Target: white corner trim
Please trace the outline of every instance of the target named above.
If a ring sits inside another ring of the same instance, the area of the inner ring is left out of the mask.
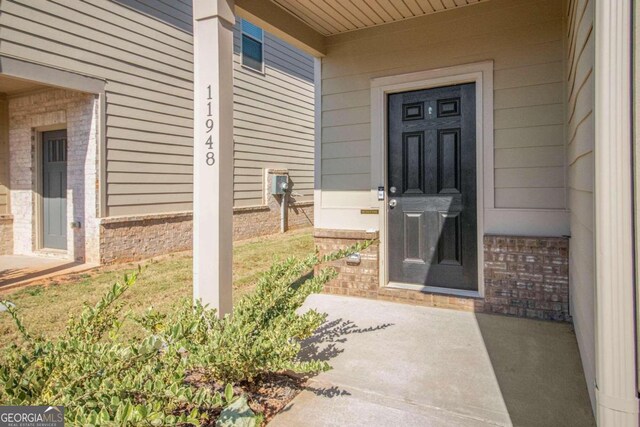
[[[322,172],[322,82],[322,59],[318,57],[313,57],[314,65],[314,193],[314,222],[318,224],[322,223],[321,219],[322,213]]]
[[[596,416],[598,425],[604,427],[639,426],[639,404],[636,385],[636,361],[634,287],[633,208],[631,160],[632,152],[631,58],[632,52],[632,1],[595,1],[595,214],[596,312]]]
[[[379,209],[379,222],[381,254],[380,259],[380,274],[379,278],[381,286],[385,286],[389,283],[386,262],[388,256],[386,219],[386,201],[377,201],[377,186],[387,187],[387,105],[386,98],[388,94],[416,90],[426,89],[465,83],[476,83],[476,113],[477,209],[478,294],[484,296],[484,270],[483,266],[484,256],[483,242],[484,232],[484,209],[494,209],[494,192],[493,93],[493,60],[481,62],[372,79],[370,83],[371,93],[371,206]]]

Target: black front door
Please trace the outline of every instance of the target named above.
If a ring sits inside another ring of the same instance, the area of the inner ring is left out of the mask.
[[[394,282],[455,289],[478,290],[477,257],[475,102],[475,83],[394,94],[388,96],[388,202],[389,280]]]

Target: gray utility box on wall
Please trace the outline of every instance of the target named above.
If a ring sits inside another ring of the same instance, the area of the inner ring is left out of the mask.
[[[286,193],[288,188],[288,176],[284,175],[271,175],[271,195],[282,195]]]

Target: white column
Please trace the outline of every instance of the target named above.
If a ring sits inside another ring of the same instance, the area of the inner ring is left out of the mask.
[[[631,158],[631,4],[630,0],[597,0],[595,22],[595,87],[595,198],[596,266],[596,397],[597,403],[596,414],[598,425],[602,427],[639,426],[635,363],[633,225]]]
[[[194,22],[194,216],[193,220],[194,248],[193,270],[194,282],[194,299],[199,299],[217,310],[221,316],[232,312],[232,225],[233,203],[233,25],[235,21],[233,0],[193,0]]]

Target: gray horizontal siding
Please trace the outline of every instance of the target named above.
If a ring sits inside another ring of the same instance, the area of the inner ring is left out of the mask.
[[[107,215],[117,215],[162,212],[189,209],[192,197],[192,60],[192,36],[179,28],[178,22],[167,23],[151,13],[152,9],[172,16],[174,20],[190,20],[190,2],[161,0],[110,1],[106,0],[53,0],[49,1],[5,0],[0,3],[1,49],[4,54],[106,80],[107,194]]]
[[[594,153],[595,136],[594,109],[595,100],[594,63],[595,48],[594,23],[595,0],[573,0],[568,3],[567,12],[567,34],[566,73],[566,95],[568,181],[569,207],[571,214],[571,245],[569,269],[570,277],[571,311],[575,320],[577,341],[587,384],[594,384],[596,375],[595,312],[595,287],[596,275],[595,268],[594,181],[595,162]],[[588,388],[593,406],[595,404],[595,395],[593,386]]]
[[[148,15],[167,23],[175,26],[187,32],[192,32],[193,27],[192,22],[192,6],[191,1],[181,0],[112,0],[115,2],[121,4]]]
[[[402,74],[488,60],[494,61],[494,178],[495,207],[509,209],[553,209],[562,210],[566,208],[564,121],[564,74],[562,2],[551,0],[502,0],[487,2],[478,8],[478,14],[464,14],[463,9],[406,21],[401,25],[389,25],[388,31],[362,30],[329,37],[327,47],[331,54],[322,59],[322,189],[341,194],[333,196],[333,207],[353,207],[354,191],[364,196],[371,189],[371,126],[370,122],[371,78]]]
[[[234,102],[234,126],[235,130],[234,163],[234,206],[251,206],[263,204],[263,170],[269,168],[288,168],[297,202],[313,200],[314,118],[313,58],[267,33],[264,38],[264,75],[241,66],[241,33],[239,22],[234,30]]]
[[[191,27],[191,0],[54,0],[48,1],[4,0],[0,3],[1,53],[50,66],[104,79],[106,83],[106,170],[107,215],[131,215],[191,209],[192,193],[193,151],[193,63]],[[235,205],[242,206],[262,204],[262,171],[266,168],[286,168],[290,170],[295,192],[303,194],[298,200],[311,200],[313,187],[313,58],[269,34],[265,34],[265,75],[257,74],[240,66],[239,31],[235,30]],[[4,199],[0,187],[0,211]]]

